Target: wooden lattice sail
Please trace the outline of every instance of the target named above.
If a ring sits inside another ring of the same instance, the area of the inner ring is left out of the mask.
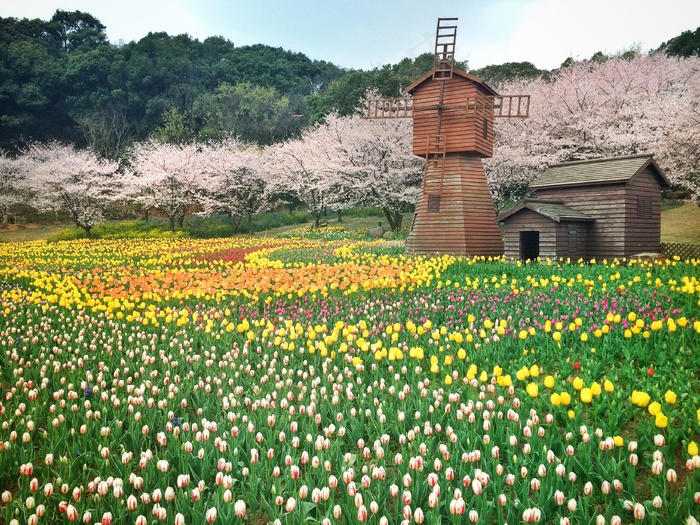
[[[412,227],[406,243],[407,252],[413,254],[446,253],[458,255],[502,255],[504,249],[481,159],[493,157],[493,122],[495,117],[522,118],[529,116],[529,95],[499,95],[478,78],[454,67],[454,53],[456,41],[456,18],[439,18],[437,29],[433,70],[417,80],[407,88],[405,98],[371,100],[366,104],[365,118],[413,118],[413,153],[426,159],[422,191],[417,203]]]

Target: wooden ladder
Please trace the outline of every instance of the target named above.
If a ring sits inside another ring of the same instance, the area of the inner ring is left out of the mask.
[[[439,18],[436,33],[433,73],[433,80],[444,80],[451,79],[453,75],[457,28],[456,22],[457,18]]]
[[[425,189],[428,171],[438,174],[439,178],[439,187],[438,194],[442,194],[442,188],[444,176],[447,140],[446,134],[438,135],[427,135],[426,159],[423,177],[423,189]]]

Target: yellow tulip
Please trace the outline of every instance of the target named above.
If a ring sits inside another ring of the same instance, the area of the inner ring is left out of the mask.
[[[531,382],[527,385],[526,390],[529,395],[534,398],[538,397],[538,387],[536,383]]]
[[[570,419],[573,419],[575,416],[575,412],[573,410],[569,410],[567,414]]]
[[[561,397],[561,403],[566,406],[568,406],[570,404],[571,400],[571,395],[567,392],[562,392]]]
[[[699,454],[699,450],[698,445],[695,441],[691,441],[688,445],[687,447],[687,451],[690,456],[695,456]]]
[[[550,375],[547,375],[544,380],[544,384],[546,388],[553,388],[553,387],[555,383],[554,377]]]
[[[606,379],[604,383],[604,388],[606,392],[611,393],[614,391],[614,385],[610,380]]]
[[[593,382],[590,388],[593,395],[597,397],[601,394],[602,388],[601,390],[601,385],[597,382]]]
[[[445,384],[446,385],[448,386],[452,384],[453,380],[451,376],[452,375],[446,375],[444,380]]]
[[[660,403],[656,402],[652,402],[648,407],[648,411],[650,415],[655,416],[661,411],[661,407]]]
[[[667,404],[675,404],[677,399],[677,395],[670,389],[666,391],[664,398]]]
[[[591,389],[589,388],[582,388],[580,392],[580,398],[582,402],[587,403],[591,403],[593,395]]]
[[[642,408],[644,408],[648,405],[651,400],[649,394],[635,390],[632,394],[631,399],[632,403]]]
[[[550,401],[553,406],[559,406],[561,403],[561,396],[557,393],[555,392],[550,395]]]
[[[622,447],[624,444],[624,440],[622,436],[618,435],[617,435],[615,436],[614,436],[613,440],[616,447]]]
[[[661,428],[666,428],[668,423],[668,417],[664,415],[662,411],[660,411],[656,414],[655,419],[655,423],[656,427]]]
[[[582,379],[580,377],[576,377],[573,381],[573,385],[574,389],[579,390],[580,390],[584,387],[584,383]]]

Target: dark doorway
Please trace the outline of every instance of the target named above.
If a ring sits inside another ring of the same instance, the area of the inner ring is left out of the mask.
[[[539,231],[520,231],[520,258],[523,260],[536,260],[539,256]]]

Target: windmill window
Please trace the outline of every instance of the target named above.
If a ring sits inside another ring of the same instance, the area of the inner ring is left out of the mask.
[[[652,219],[652,198],[649,196],[637,196],[637,217],[640,219]]]
[[[489,128],[489,122],[487,118],[483,118],[483,138],[486,139],[488,138]]]
[[[432,194],[428,194],[428,213],[440,213],[440,202],[441,198],[440,195]]]

